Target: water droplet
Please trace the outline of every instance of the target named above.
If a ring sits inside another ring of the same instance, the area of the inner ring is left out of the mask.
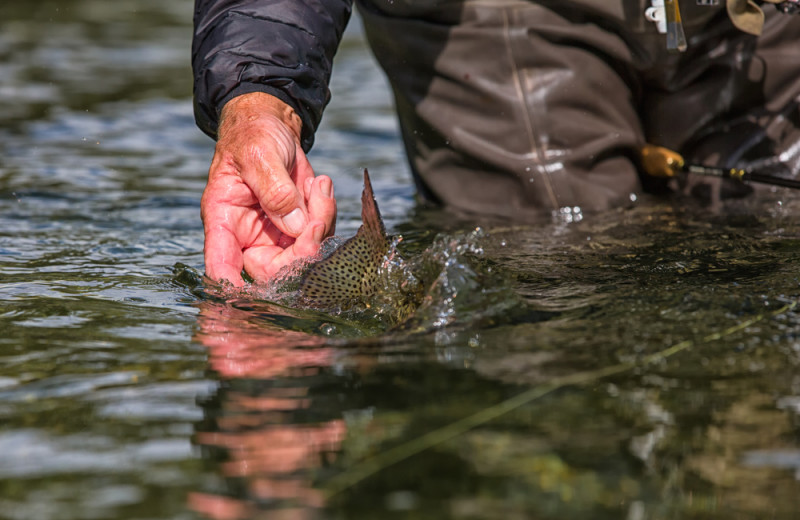
[[[336,335],[338,332],[338,328],[333,324],[329,323],[325,323],[320,326],[320,332],[325,335],[330,336]]]
[[[578,206],[570,207],[566,206],[553,211],[552,215],[555,222],[559,222],[567,224],[583,220],[582,209]]]

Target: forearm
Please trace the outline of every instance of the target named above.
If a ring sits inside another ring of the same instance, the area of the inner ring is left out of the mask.
[[[328,88],[333,57],[350,15],[352,0],[261,0],[244,4],[228,0],[196,0],[192,60],[194,75],[195,115],[199,128],[216,139],[222,107],[234,97],[256,92],[266,93],[290,106],[302,121],[301,143],[306,151],[312,146],[314,134],[330,96]]]

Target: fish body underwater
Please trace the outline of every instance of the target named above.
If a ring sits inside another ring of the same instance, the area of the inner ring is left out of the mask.
[[[394,248],[394,243],[388,236],[375,199],[368,172],[364,168],[364,188],[362,194],[362,224],[355,235],[347,240],[327,257],[311,265],[300,279],[299,290],[301,301],[307,307],[328,311],[340,312],[355,309],[371,309],[382,315],[391,323],[403,321],[420,305],[423,293],[421,282],[409,272],[405,263]]]

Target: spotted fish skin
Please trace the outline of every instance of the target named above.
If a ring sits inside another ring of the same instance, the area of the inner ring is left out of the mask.
[[[376,292],[379,270],[390,248],[390,243],[373,192],[367,169],[364,169],[364,188],[362,194],[362,224],[355,235],[346,241],[329,256],[313,265],[300,279],[299,290],[305,304],[313,308],[345,310],[364,302]]]

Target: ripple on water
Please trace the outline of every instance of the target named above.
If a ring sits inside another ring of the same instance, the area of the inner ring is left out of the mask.
[[[88,472],[103,474],[128,471],[132,468],[146,469],[152,465],[164,462],[184,460],[192,457],[192,449],[190,441],[184,438],[168,439],[154,439],[136,443],[131,443],[121,446],[115,438],[83,434],[73,435],[48,435],[39,430],[29,430],[22,429],[9,432],[0,432],[0,449],[3,463],[0,469],[0,478],[33,478],[56,474],[68,474]]]

